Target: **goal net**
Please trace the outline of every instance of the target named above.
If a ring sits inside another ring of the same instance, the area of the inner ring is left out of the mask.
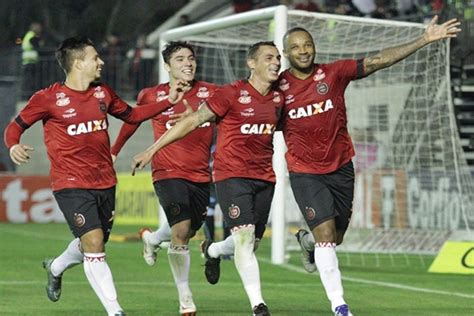
[[[345,95],[350,132],[356,149],[355,165],[356,171],[355,197],[351,224],[341,249],[348,251],[394,253],[409,253],[428,254],[437,252],[445,240],[454,233],[465,232],[469,239],[474,224],[473,183],[461,147],[451,102],[449,70],[449,48],[447,40],[428,45],[400,63],[350,84]],[[385,48],[396,46],[416,38],[424,32],[424,26],[419,24],[360,18],[287,10],[283,5],[174,29],[162,35],[161,46],[172,40],[187,40],[196,47],[198,67],[197,79],[222,84],[246,77],[248,73],[245,61],[247,47],[258,41],[273,39],[281,51],[283,34],[288,28],[301,26],[311,31],[317,46],[316,63],[326,63],[345,58],[360,58],[374,54]],[[281,263],[287,250],[296,246],[293,234],[297,228],[305,225],[288,183],[286,167],[282,161],[282,141],[276,143],[275,167],[280,185],[275,196],[270,224],[273,233],[278,232],[283,226],[283,233],[273,234],[272,249],[277,255],[271,257],[275,263]],[[160,71],[161,81],[166,80],[166,72]]]

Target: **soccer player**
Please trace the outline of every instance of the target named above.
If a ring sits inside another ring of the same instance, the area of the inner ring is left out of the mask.
[[[171,243],[168,249],[168,256],[170,265],[178,291],[180,304],[180,314],[194,315],[196,310],[189,284],[190,253],[188,247],[189,240],[195,235],[205,219],[210,199],[210,183],[211,179],[209,166],[210,150],[213,134],[213,123],[205,123],[182,139],[168,146],[153,156],[152,167],[153,183],[156,193],[168,219],[168,223],[162,226],[155,233],[148,229],[141,229],[141,235],[144,245],[143,257],[148,265],[154,265],[156,258],[156,251],[160,249],[160,244],[171,239]],[[138,105],[167,99],[171,85],[180,80],[188,83],[183,89],[183,97],[186,101],[177,103],[171,108],[154,117],[152,121],[155,140],[162,136],[173,124],[179,114],[196,111],[200,105],[210,97],[216,88],[213,84],[194,80],[197,65],[193,47],[185,42],[177,41],[168,43],[162,53],[165,67],[169,74],[170,81],[141,91],[138,98]],[[117,155],[122,147],[140,125],[124,123],[118,137],[112,149],[112,154]]]
[[[388,67],[405,58],[426,45],[435,41],[455,36],[460,31],[458,22],[454,19],[440,25],[436,25],[437,17],[434,17],[421,37],[404,45],[386,49],[372,56],[357,60],[341,60],[328,64],[314,64],[316,50],[312,36],[307,30],[298,27],[288,30],[283,39],[284,53],[291,67],[282,73],[279,86],[286,97],[286,102],[282,117],[282,129],[288,149],[286,156],[291,185],[295,198],[312,234],[300,229],[296,235],[302,249],[304,266],[307,271],[313,272],[317,269],[335,315],[352,315],[343,297],[343,290],[335,247],[342,242],[351,217],[354,187],[354,169],[351,160],[355,153],[351,139],[348,133],[344,94],[346,88],[351,81],[367,76],[378,70]]]
[[[272,85],[278,78],[281,57],[273,42],[259,42],[248,48],[247,63],[251,73],[248,80],[240,80],[219,89],[198,111],[191,114],[177,124],[145,151],[135,156],[132,163],[133,172],[137,168],[141,169],[149,162],[154,154],[170,143],[183,137],[206,122],[217,121],[217,141],[214,156],[214,168],[213,173],[217,195],[227,226],[231,228],[233,241],[235,245],[234,262],[253,309],[253,314],[260,316],[271,315],[262,297],[258,262],[254,253],[255,240],[262,237],[268,217],[274,191],[275,175],[272,166],[272,156],[273,152],[272,139],[279,118],[283,100],[281,93],[273,90]],[[213,267],[218,269],[219,258],[213,258]],[[206,251],[206,272],[208,267],[209,257]],[[215,278],[215,274],[207,277]]]
[[[43,122],[45,142],[51,166],[50,172],[53,194],[75,238],[61,255],[44,261],[43,265],[47,272],[48,281],[46,291],[49,299],[54,302],[60,299],[63,271],[82,262],[87,279],[109,315],[126,315],[119,304],[111,272],[106,261],[105,248],[113,223],[115,204],[115,190],[116,178],[110,153],[107,114],[130,123],[136,123],[150,118],[181,100],[183,94],[181,88],[187,84],[181,81],[172,86],[166,102],[155,102],[136,108],[131,107],[121,100],[109,86],[98,82],[104,64],[90,40],[84,37],[74,37],[63,40],[56,53],[57,60],[66,74],[66,81],[56,83],[34,94],[18,115],[7,127],[4,134],[5,144],[9,148],[12,161],[18,165],[28,162],[32,146],[19,143],[21,136],[25,130],[39,120]]]

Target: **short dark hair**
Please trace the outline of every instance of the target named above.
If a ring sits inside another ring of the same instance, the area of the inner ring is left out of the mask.
[[[250,46],[247,52],[247,59],[254,59],[256,58],[256,54],[260,47],[265,46],[271,46],[276,48],[276,45],[271,41],[260,41]]]
[[[162,56],[165,63],[168,65],[172,54],[181,49],[185,48],[189,49],[192,53],[195,56],[195,52],[193,46],[187,42],[183,41],[170,41],[165,47],[162,52]]]
[[[75,37],[67,38],[60,44],[56,51],[56,58],[60,66],[65,72],[67,74],[71,71],[72,65],[74,60],[84,58],[85,54],[84,49],[88,46],[94,46],[93,42],[89,38],[82,36],[77,36]]]
[[[283,37],[283,45],[284,49],[286,48],[287,44],[288,37],[293,33],[298,32],[304,32],[308,34],[314,42],[314,40],[310,32],[306,29],[302,27],[294,27],[286,31]]]

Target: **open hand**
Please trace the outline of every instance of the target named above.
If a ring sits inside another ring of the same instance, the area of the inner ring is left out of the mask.
[[[180,113],[172,114],[169,116],[170,118],[169,122],[172,126],[186,117],[190,114],[194,112],[192,108],[189,104],[186,99],[183,99],[183,103],[186,109],[182,112]]]
[[[424,36],[428,42],[432,42],[443,39],[456,37],[461,30],[459,27],[461,23],[456,19],[452,19],[442,24],[436,24],[438,20],[438,16],[436,14],[433,18],[428,25],[425,31]]]

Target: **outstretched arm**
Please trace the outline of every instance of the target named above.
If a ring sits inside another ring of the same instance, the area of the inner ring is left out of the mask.
[[[378,70],[388,67],[404,59],[428,44],[443,39],[455,37],[462,30],[458,27],[461,23],[456,19],[452,19],[442,24],[436,24],[438,20],[438,16],[435,16],[430,22],[427,27],[424,34],[417,39],[413,41],[399,46],[386,49],[383,50],[377,54],[364,59],[364,75],[367,76]]]
[[[154,154],[166,146],[184,137],[200,126],[202,124],[206,122],[215,120],[216,116],[208,107],[206,102],[199,110],[190,114],[180,121],[163,135],[152,145],[144,151],[134,156],[131,167],[132,169],[132,175],[134,175],[136,169],[143,169],[151,160]],[[183,100],[187,106],[187,100]]]

